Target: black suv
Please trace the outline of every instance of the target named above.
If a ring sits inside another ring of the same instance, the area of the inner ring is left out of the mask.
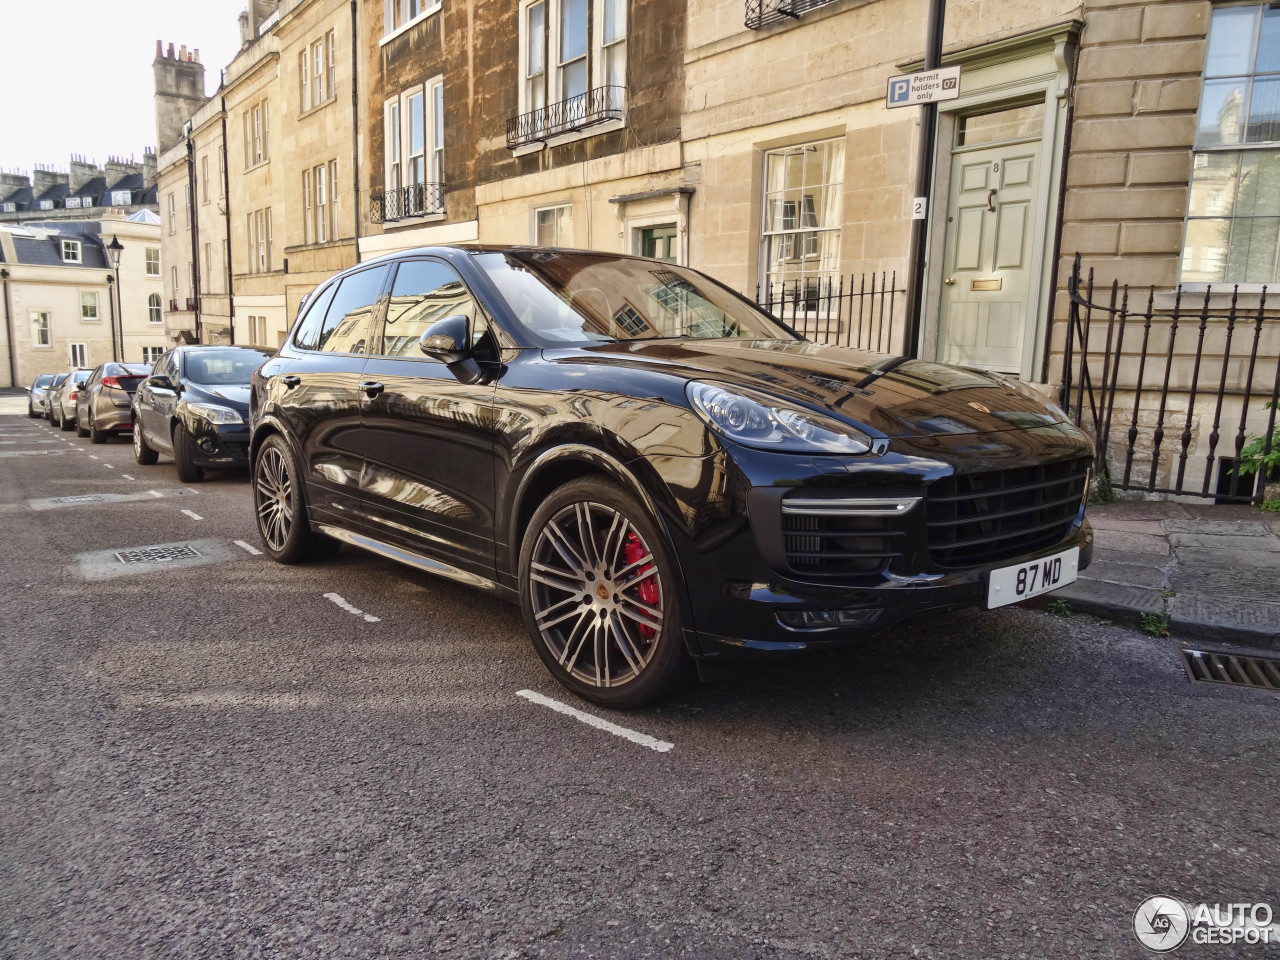
[[[1091,558],[1092,534],[1083,516],[1093,449],[1061,411],[1025,386],[982,372],[808,342],[733,292],[696,271],[653,260],[574,250],[470,247],[420,249],[347,270],[312,293],[283,348],[254,377],[251,401],[253,494],[262,542],[270,556],[284,563],[325,555],[344,542],[517,601],[538,654],[562,685],[611,706],[633,706],[667,694],[692,673],[693,662],[797,651],[870,635],[912,616],[968,606],[996,607],[1069,583]]]

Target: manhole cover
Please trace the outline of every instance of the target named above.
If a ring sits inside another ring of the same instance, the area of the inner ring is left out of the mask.
[[[1233,685],[1280,692],[1280,660],[1271,658],[1240,656],[1220,653],[1183,649],[1181,653],[1186,672],[1192,681]]]
[[[122,563],[130,564],[163,563],[178,560],[200,557],[200,552],[188,544],[182,544],[173,546],[139,548],[115,553],[116,558]]]
[[[52,502],[60,504],[75,504],[101,502],[108,499],[108,495],[81,495],[79,496],[73,496],[54,498]]]

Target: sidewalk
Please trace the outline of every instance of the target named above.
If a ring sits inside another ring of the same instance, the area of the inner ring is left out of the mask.
[[[1143,613],[1163,613],[1171,636],[1280,648],[1280,515],[1249,506],[1150,502],[1125,502],[1089,506],[1087,515],[1097,535],[1093,561],[1076,582],[1049,595],[1045,601],[1066,600],[1074,612],[1085,612],[1140,626]]]

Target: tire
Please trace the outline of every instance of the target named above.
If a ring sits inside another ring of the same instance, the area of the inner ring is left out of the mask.
[[[265,553],[278,563],[291,564],[326,558],[335,554],[340,546],[339,541],[311,530],[301,482],[301,472],[286,440],[278,434],[267,437],[256,452],[251,468],[251,483],[257,528]]]
[[[537,653],[559,684],[586,699],[612,708],[634,708],[670,695],[694,678],[693,663],[684,646],[678,579],[664,535],[635,498],[612,483],[596,478],[580,478],[557,489],[534,513],[521,544],[519,572],[520,600],[525,624]]]
[[[85,438],[89,436],[90,432],[88,428],[81,426],[77,416],[77,418],[75,425],[77,436],[81,438]]]
[[[34,419],[39,418],[40,414],[36,412],[33,402],[29,400],[28,417]]]
[[[64,415],[61,419],[59,426],[62,431],[71,431],[75,426],[75,421],[68,419]]]
[[[193,483],[203,481],[205,471],[194,463],[193,442],[183,423],[179,422],[174,426],[173,435],[173,448],[175,465],[178,478],[185,483]]]
[[[136,462],[141,465],[154,465],[158,459],[158,453],[147,444],[135,417],[133,424],[133,447]]]
[[[92,416],[90,416],[88,433],[91,444],[104,444],[108,439],[110,434],[105,431],[99,431],[94,424]]]

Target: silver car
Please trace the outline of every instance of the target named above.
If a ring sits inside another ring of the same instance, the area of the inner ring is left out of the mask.
[[[35,380],[29,389],[29,406],[28,415],[32,418],[38,418],[44,415],[48,388],[54,379],[54,374],[40,374]]]
[[[67,432],[75,427],[76,408],[79,392],[93,371],[89,369],[78,369],[73,371],[60,382],[50,389],[47,398],[48,420]]]

